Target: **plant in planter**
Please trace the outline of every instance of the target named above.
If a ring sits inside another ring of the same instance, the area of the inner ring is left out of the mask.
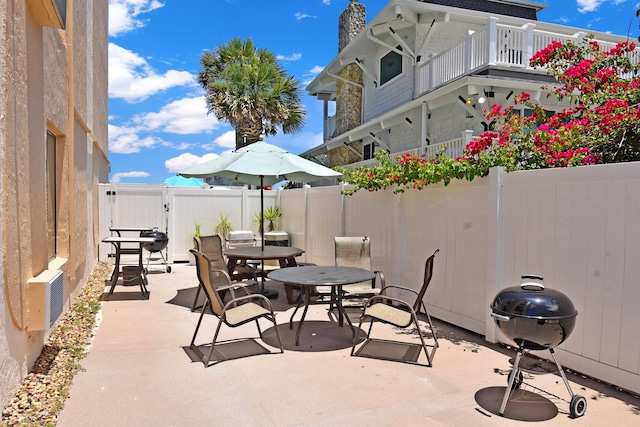
[[[229,220],[228,215],[220,214],[218,220],[218,222],[214,229],[216,234],[220,236],[223,240],[223,241],[227,239],[228,233],[233,230],[233,223]]]
[[[195,222],[194,225],[195,228],[191,238],[191,240],[189,244],[193,245],[194,250],[196,248],[195,243],[193,240],[194,237],[200,237],[202,236],[201,225],[199,222]],[[189,265],[195,265],[195,259],[194,255],[190,252],[186,253],[188,254]],[[189,245],[187,245],[188,249]]]
[[[267,231],[273,231],[277,229],[276,221],[282,217],[282,213],[278,207],[268,207],[264,212],[264,221]],[[254,222],[258,224],[259,232],[261,235],[263,231],[261,228],[262,226],[262,212],[257,212],[254,218]]]
[[[198,237],[202,236],[201,229],[201,224],[196,222],[195,225],[195,230],[193,236],[194,237]]]

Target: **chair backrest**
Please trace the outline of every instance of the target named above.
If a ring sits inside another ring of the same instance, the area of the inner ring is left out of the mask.
[[[209,259],[215,269],[226,269],[226,263],[223,254],[222,238],[218,235],[209,235],[205,236],[197,236],[193,238],[196,250],[206,255]]]
[[[440,251],[437,248],[427,259],[425,263],[424,275],[423,280],[423,284],[418,294],[414,303],[413,308],[416,313],[419,311],[423,299],[425,294],[433,275],[433,271],[434,261],[435,255]]]
[[[354,267],[371,270],[370,239],[366,236],[361,236],[357,237],[335,237],[335,266],[345,266]]]
[[[226,269],[214,269],[211,260],[203,253],[194,249],[189,250],[194,254],[196,262],[196,269],[198,278],[210,304],[212,312],[217,315],[221,315],[224,305],[222,299],[216,290],[222,286],[227,286],[231,284],[231,280]]]

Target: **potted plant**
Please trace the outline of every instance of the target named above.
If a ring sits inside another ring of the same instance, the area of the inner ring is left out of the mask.
[[[273,231],[277,229],[276,221],[282,217],[282,213],[278,207],[274,206],[275,207],[269,207],[264,210],[264,218],[265,226],[267,231]],[[255,215],[254,220],[258,225],[259,230],[259,234],[263,235],[262,224],[262,214],[263,213],[259,212]]]
[[[195,248],[195,244],[193,241],[193,237],[201,237],[202,235],[201,229],[201,225],[199,222],[195,222],[194,226],[195,228],[194,232],[192,235],[191,241],[191,245],[193,245],[194,250]],[[189,265],[195,265],[195,256],[190,252],[188,252]],[[186,246],[189,247],[189,245]]]
[[[220,236],[223,241],[227,240],[228,233],[233,230],[233,223],[229,220],[228,216],[221,213],[219,216],[217,225],[215,227],[215,233]]]

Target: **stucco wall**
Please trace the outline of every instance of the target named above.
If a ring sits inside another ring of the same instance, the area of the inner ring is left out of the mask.
[[[0,0],[1,85],[0,110],[0,214],[1,225],[0,244],[0,403],[6,402],[13,394],[39,354],[47,337],[47,332],[33,326],[28,317],[28,306],[34,302],[27,298],[28,281],[46,270],[62,270],[64,274],[64,308],[69,307],[72,298],[97,262],[97,247],[95,227],[97,207],[92,188],[108,180],[107,87],[107,58],[108,0],[83,1],[72,2],[73,10],[68,10],[67,29],[52,28],[55,22],[42,20],[47,14],[38,13],[38,8],[47,3],[38,1]],[[46,144],[47,130],[56,135],[56,218],[56,257],[50,260],[47,244]]]

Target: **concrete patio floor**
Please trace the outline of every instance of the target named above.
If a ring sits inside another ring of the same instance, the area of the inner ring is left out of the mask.
[[[58,426],[398,426],[420,425],[441,426],[506,426],[527,424],[565,426],[640,426],[640,399],[615,388],[572,373],[567,374],[574,393],[586,397],[588,404],[586,415],[575,420],[569,416],[569,392],[558,375],[526,375],[522,391],[508,403],[504,416],[496,415],[505,390],[513,350],[485,342],[481,337],[434,319],[440,345],[431,368],[390,361],[350,356],[351,333],[348,327],[341,328],[328,317],[326,305],[311,306],[302,330],[300,347],[296,348],[287,323],[293,310],[286,302],[282,284],[267,281],[267,287],[279,290],[279,298],[273,302],[285,347],[284,354],[257,355],[224,361],[206,368],[186,352],[199,315],[189,310],[197,283],[195,267],[176,263],[169,274],[160,270],[149,273],[150,300],[142,300],[138,287],[117,286],[111,298],[103,303],[99,324],[88,355],[81,363],[85,370],[76,375],[67,402],[59,417]],[[228,352],[247,355],[262,351],[255,343],[273,352],[275,348],[257,339],[228,345]],[[235,329],[223,328],[221,339],[245,337],[258,338],[254,322]],[[416,343],[417,335],[403,333],[387,325],[376,325],[383,336]],[[206,314],[199,343],[212,339],[216,318]],[[273,343],[274,334],[267,321],[261,321],[267,343]]]

